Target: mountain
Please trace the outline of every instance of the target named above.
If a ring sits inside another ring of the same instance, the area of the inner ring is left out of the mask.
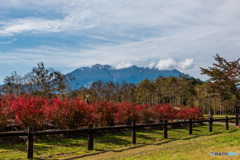
[[[128,68],[118,69],[116,69],[109,65],[103,65],[97,64],[90,67],[82,67],[77,69],[72,72],[67,74],[68,76],[75,77],[75,80],[71,81],[70,84],[72,89],[78,89],[83,86],[88,87],[94,82],[101,80],[105,82],[111,81],[115,82],[122,83],[122,81],[126,81],[127,83],[131,83],[138,84],[141,80],[145,80],[146,78],[151,79],[155,79],[159,76],[169,77],[170,76],[178,76],[183,73],[175,69],[171,70],[159,70],[155,68],[150,69],[150,68],[139,67],[135,66],[135,65]]]

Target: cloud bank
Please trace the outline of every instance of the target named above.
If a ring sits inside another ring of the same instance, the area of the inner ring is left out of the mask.
[[[149,64],[149,68],[156,68],[160,70],[168,70],[177,69],[186,70],[190,69],[194,67],[193,59],[191,58],[187,58],[183,61],[177,62],[173,59],[171,58],[167,58],[169,59],[162,59],[157,62],[159,63],[152,62]]]
[[[116,66],[116,70],[117,69],[127,68],[132,66],[132,64],[123,62],[122,62]]]

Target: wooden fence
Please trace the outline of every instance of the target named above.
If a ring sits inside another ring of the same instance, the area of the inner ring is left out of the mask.
[[[72,133],[83,132],[87,132],[88,134],[88,150],[93,150],[93,145],[94,147],[93,140],[93,136],[95,131],[104,130],[110,130],[127,129],[131,129],[132,140],[132,144],[136,144],[136,129],[147,127],[150,127],[159,126],[163,127],[163,137],[164,139],[168,137],[168,125],[187,124],[188,124],[189,130],[189,135],[193,134],[192,133],[192,125],[193,123],[197,123],[208,122],[209,124],[209,132],[212,132],[212,125],[214,121],[225,121],[225,127],[227,131],[229,128],[228,123],[229,125],[229,120],[233,119],[237,120],[235,121],[236,126],[238,126],[238,122],[240,118],[240,117],[228,117],[226,116],[225,118],[215,119],[212,118],[214,117],[209,117],[208,119],[204,120],[198,120],[194,121],[191,119],[187,120],[189,121],[174,122],[168,123],[168,121],[164,120],[162,124],[136,124],[133,121],[131,125],[117,126],[96,127],[95,127],[91,124],[88,125],[88,128],[80,129],[72,129],[56,130],[38,131],[34,131],[33,132],[32,127],[28,127],[28,131],[26,132],[0,132],[0,137],[13,136],[27,136],[27,158],[32,160],[33,156],[33,136],[45,135],[56,134]]]

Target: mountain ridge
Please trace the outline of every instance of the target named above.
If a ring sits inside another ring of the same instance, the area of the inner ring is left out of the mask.
[[[78,89],[84,86],[88,88],[91,84],[92,83],[101,80],[105,82],[111,81],[120,83],[121,85],[122,81],[124,81],[128,83],[132,83],[137,84],[141,81],[147,79],[145,78],[151,79],[155,79],[159,76],[167,77],[172,76],[179,76],[184,74],[176,69],[170,70],[159,70],[156,68],[143,67],[139,67],[135,65],[132,66],[127,68],[120,68],[118,69],[109,65],[106,65],[96,64],[90,67],[81,67],[65,75],[67,75],[71,77],[75,77],[75,81],[74,79],[70,84],[70,85],[73,90]]]

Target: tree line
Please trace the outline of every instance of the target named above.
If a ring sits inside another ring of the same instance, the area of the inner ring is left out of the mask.
[[[23,77],[19,76],[16,72],[12,73],[11,76],[7,76],[4,80],[5,85],[1,89],[2,94],[14,94],[18,95],[23,94],[39,95],[45,97],[50,97],[59,96],[63,99],[66,97],[79,97],[91,103],[97,101],[102,100],[118,102],[122,102],[126,101],[139,104],[143,104],[148,103],[151,107],[155,104],[170,104],[175,106],[180,105],[197,106],[201,108],[205,114],[234,114],[235,110],[234,107],[239,105],[239,97],[240,93],[238,88],[240,80],[240,65],[239,63],[240,59],[230,62],[227,61],[218,55],[216,55],[215,59],[217,63],[214,63],[213,66],[206,69],[200,67],[202,74],[207,74],[210,78],[205,82],[186,75],[179,75],[179,77],[166,77],[160,76],[155,79],[147,79],[143,80],[137,84],[123,82],[121,83],[111,81],[107,82],[104,82],[100,80],[91,84],[89,88],[82,87],[77,90],[71,90],[70,83],[75,80],[69,75],[67,76],[50,68],[46,68],[42,62],[38,64],[38,66],[33,68],[32,71]]]
[[[218,94],[211,91],[210,84],[209,82],[203,82],[198,79],[190,78],[185,76],[173,77],[166,77],[160,76],[153,80],[146,79],[138,83],[138,85],[133,84],[124,82],[122,84],[111,82],[102,82],[101,80],[93,83],[89,88],[83,87],[77,91],[75,91],[75,96],[81,97],[83,99],[87,99],[91,102],[97,101],[101,99],[109,101],[121,102],[125,101],[132,102],[139,104],[150,104],[150,106],[161,103],[162,104],[170,104],[176,106],[180,105],[195,106],[202,108],[203,112],[207,114],[235,114],[234,107],[234,96],[230,99],[222,101]]]

